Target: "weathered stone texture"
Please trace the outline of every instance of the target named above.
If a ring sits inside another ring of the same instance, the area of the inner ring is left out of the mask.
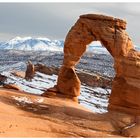
[[[80,81],[77,76],[74,69],[75,66],[79,61],[81,57],[86,50],[88,44],[89,44],[93,41],[100,41],[103,46],[110,52],[114,59],[114,67],[116,74],[113,82],[112,91],[109,102],[108,110],[117,110],[129,113],[136,114],[140,114],[140,52],[136,51],[130,38],[126,32],[126,21],[119,19],[107,16],[101,15],[90,14],[86,15],[82,15],[71,29],[68,34],[65,40],[64,51],[64,58],[63,65],[60,71],[57,83],[57,87],[59,92],[63,94],[69,95],[75,97],[80,94]]]

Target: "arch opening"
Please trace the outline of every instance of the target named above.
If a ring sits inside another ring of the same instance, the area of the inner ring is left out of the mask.
[[[75,68],[82,69],[84,71],[85,71],[101,75],[107,77],[111,77],[111,78],[115,76],[115,72],[113,67],[114,63],[114,59],[113,58],[108,51],[101,43],[100,41],[92,41],[91,43],[86,46],[86,50],[85,52],[81,58],[79,62],[76,66]]]
[[[79,62],[76,66],[76,72],[81,82],[80,95],[78,98],[80,104],[85,107],[96,113],[103,113],[107,112],[107,110],[108,102],[111,91],[112,84],[112,80],[115,74],[114,71],[113,65],[114,63],[113,58],[105,47],[103,46],[102,45],[100,41],[94,41],[92,42],[86,46],[86,50]]]

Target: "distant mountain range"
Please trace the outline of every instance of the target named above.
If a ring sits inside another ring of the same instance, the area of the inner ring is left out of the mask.
[[[51,51],[61,51],[63,50],[64,42],[63,40],[51,40],[47,38],[36,38],[28,37],[20,38],[22,37],[17,37],[9,41],[5,42],[1,42],[0,45],[0,49],[5,49],[9,50],[10,49],[17,50],[32,51],[42,51],[46,50]]]
[[[22,37],[17,37],[13,39],[5,42],[0,42],[0,49],[9,50],[13,49],[14,50],[32,51],[61,51],[62,53],[64,45],[64,41],[62,40],[51,40],[47,38],[36,38],[28,37],[20,38]],[[109,52],[105,49],[107,48],[102,47],[100,43],[98,42],[99,43],[94,43],[90,44],[90,45],[87,50],[88,51],[94,51],[92,52],[96,51],[96,53],[107,53]],[[136,46],[135,47],[136,49],[140,51],[140,47]]]

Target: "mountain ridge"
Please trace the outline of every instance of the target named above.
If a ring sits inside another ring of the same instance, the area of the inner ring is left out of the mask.
[[[51,40],[47,38],[36,38],[28,37],[20,38],[22,37],[17,37],[15,38],[14,38],[9,41],[4,42],[0,43],[0,49],[10,50],[11,49],[16,50],[37,51],[42,51],[46,50],[55,51],[62,51],[64,43],[64,41],[60,40]]]

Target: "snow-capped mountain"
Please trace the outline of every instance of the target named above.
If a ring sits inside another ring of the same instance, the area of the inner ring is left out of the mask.
[[[5,50],[15,50],[32,51],[57,51],[62,52],[63,50],[64,45],[64,41],[62,40],[51,40],[47,38],[36,38],[28,37],[20,38],[22,37],[17,37],[9,41],[5,42],[0,42],[0,49]],[[87,48],[87,51],[90,51],[94,53],[101,53],[105,54],[109,52],[105,49],[107,48],[102,47],[102,46],[99,41],[91,43]]]
[[[51,40],[47,38],[36,38],[28,37],[20,38],[22,37],[17,37],[9,41],[0,43],[0,49],[9,49],[7,50],[12,49],[17,50],[32,51],[42,51],[46,50],[51,51],[61,51],[63,50],[64,42],[65,41],[59,40]]]

